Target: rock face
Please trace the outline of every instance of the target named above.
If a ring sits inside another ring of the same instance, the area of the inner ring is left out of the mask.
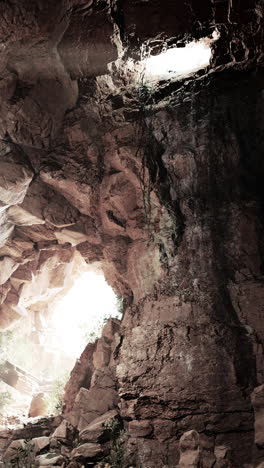
[[[109,321],[97,342],[87,346],[72,372],[65,394],[64,422],[83,434],[110,411],[119,411],[127,434],[126,451],[128,466],[151,468],[195,466],[240,468],[263,462],[263,433],[262,386],[264,382],[263,269],[263,56],[263,3],[257,0],[200,2],[138,1],[104,2],[100,0],[37,1],[14,0],[0,3],[0,326],[3,331],[24,314],[48,313],[51,304],[68,290],[83,262],[100,264],[107,280],[124,301],[123,322]],[[211,36],[216,28],[220,38],[213,43],[210,66],[194,75],[150,87],[136,73],[129,60],[140,58],[140,46],[151,47],[156,55],[164,47],[181,46],[194,39]],[[64,463],[66,457],[76,467],[90,459],[94,464],[108,452],[99,440],[83,439],[80,447],[63,447],[56,456],[38,459],[43,464]]]
[[[94,344],[89,344],[77,362],[66,385],[64,398],[65,404],[64,416],[70,423],[80,431],[85,430],[89,424],[97,418],[106,414],[105,418],[108,418],[110,411],[110,416],[119,403],[115,365],[111,360],[116,347],[116,340],[119,336],[120,326],[119,320],[115,319],[109,319],[102,331],[102,337],[97,340]]]

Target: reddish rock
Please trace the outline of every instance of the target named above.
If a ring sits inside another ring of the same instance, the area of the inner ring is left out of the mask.
[[[31,402],[29,412],[29,417],[45,416],[47,412],[47,405],[45,397],[46,396],[42,393],[38,393],[38,394],[34,396]]]
[[[64,399],[65,405],[65,414],[69,413],[73,407],[75,399],[81,387],[86,388],[90,387],[91,380],[94,369],[93,365],[92,358],[95,348],[95,344],[88,344],[78,360],[77,360],[75,365],[71,373],[70,378],[65,387]]]
[[[141,420],[139,421],[133,421],[129,422],[128,427],[128,431],[130,436],[135,438],[148,436],[152,433],[153,429],[153,426],[150,421],[147,421]]]
[[[118,399],[117,392],[113,389],[105,389],[94,387],[89,390],[81,388],[75,400],[74,405],[71,411],[67,416],[67,420],[75,427],[80,431],[84,430],[93,420],[105,413],[117,407]]]
[[[251,396],[252,406],[253,404],[255,415],[255,422],[254,426],[255,432],[255,442],[258,447],[263,449],[264,447],[264,385],[262,385],[254,389],[254,391]]]
[[[81,445],[80,445],[71,452],[71,456],[73,460],[85,460],[89,459],[91,460],[98,459],[102,458],[102,457],[104,453],[103,447],[99,444],[93,443],[86,443]]]
[[[111,438],[111,432],[110,428],[114,423],[118,421],[118,414],[116,410],[112,410],[95,419],[85,428],[79,433],[79,440],[83,442],[93,442],[91,443],[105,442]]]
[[[0,247],[1,253],[0,328],[4,329],[20,318],[23,310],[50,312],[52,306],[70,287],[83,258],[88,263],[100,262],[107,281],[124,300],[124,315],[120,329],[115,322],[107,325],[96,344],[88,346],[73,370],[65,395],[65,416],[80,430],[119,404],[122,416],[133,434],[126,446],[134,465],[155,468],[205,464],[206,468],[232,465],[236,468],[251,463],[254,425],[250,396],[255,386],[262,386],[264,377],[263,278],[263,23],[262,4],[254,0],[235,2],[171,2],[158,0],[151,2],[127,1],[119,2],[87,1],[0,1],[0,162]],[[146,86],[144,73],[137,77],[130,60],[150,51],[156,55],[170,46],[183,46],[192,40],[210,36],[216,28],[220,37],[212,44],[212,55],[209,67],[187,77]],[[256,390],[253,399],[258,458],[263,447],[261,392]],[[203,434],[213,437],[214,444],[203,447]],[[95,460],[102,447],[86,448]]]

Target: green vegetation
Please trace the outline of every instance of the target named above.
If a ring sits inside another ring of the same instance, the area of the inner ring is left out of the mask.
[[[64,372],[63,374],[54,381],[52,382],[50,391],[46,401],[47,405],[47,414],[51,414],[58,415],[62,413],[63,409],[63,404],[64,388],[69,378],[69,372]]]
[[[116,296],[116,308],[117,314],[116,318],[122,318],[122,315],[124,311],[124,300],[122,296]]]
[[[153,96],[155,89],[151,84],[146,81],[145,74],[145,70],[142,71],[136,90],[139,112],[139,117],[136,123],[136,138],[138,145],[136,153],[136,157],[141,155],[142,162],[140,178],[140,183],[141,189],[145,222],[150,238],[152,234],[153,229],[152,225],[152,210],[151,193],[154,189],[155,183],[152,172],[156,172],[157,168],[156,165],[155,154],[153,154],[153,127],[152,123],[153,105]]]
[[[10,402],[12,397],[11,396],[10,392],[6,391],[5,392],[5,387],[3,383],[2,385],[0,381],[0,416],[3,416],[4,412],[4,411],[6,407],[9,403]]]
[[[103,327],[110,318],[116,318],[120,320],[122,317],[124,306],[123,297],[121,296],[116,296],[116,304],[115,302],[116,313],[114,316],[111,314],[105,314],[105,316],[98,321],[91,330],[91,327],[87,332],[87,322],[83,322],[80,326],[80,329],[83,330],[83,339],[84,339],[86,343],[91,343],[95,342],[97,338],[101,336],[102,329]]]
[[[27,329],[27,322],[20,321],[18,325],[11,330],[6,331],[0,333],[0,352],[1,356],[0,361],[0,370],[1,366],[5,360],[10,360],[14,364],[28,372],[40,377],[35,370],[39,368],[39,356],[36,352],[36,345],[28,338]]]
[[[7,349],[11,340],[12,340],[12,332],[8,331],[4,332],[0,332],[0,372],[3,373],[4,369],[4,363],[7,356]],[[11,400],[11,393],[7,391],[6,392],[6,387],[4,383],[0,381],[0,416],[4,416],[6,406],[8,405]]]
[[[121,424],[119,420],[115,419],[107,423],[106,422],[104,427],[110,432],[111,450],[109,456],[105,458],[104,462],[109,463],[112,468],[123,468],[125,460],[125,443],[127,439],[127,435]]]
[[[34,452],[34,445],[33,445],[31,440],[25,440],[24,445],[24,447],[13,448],[14,452],[15,452],[13,458],[11,458],[10,462],[5,462],[4,465],[7,468],[33,468],[36,466]]]

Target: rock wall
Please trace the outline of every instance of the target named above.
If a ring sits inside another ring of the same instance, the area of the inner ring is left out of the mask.
[[[117,341],[106,335],[85,350],[74,370],[66,389],[64,417],[80,431],[104,413],[118,408],[129,437],[126,450],[128,466],[151,468],[183,466],[245,467],[253,461],[262,462],[262,444],[258,435],[254,446],[254,417],[250,394],[257,385],[264,384],[262,301],[263,293],[263,96],[262,3],[252,0],[237,2],[206,2],[199,6],[190,0],[182,6],[168,2],[104,2],[100,1],[34,2],[12,0],[0,4],[1,59],[0,160],[0,327],[5,330],[26,309],[31,313],[48,311],[47,302],[67,290],[83,259],[90,264],[99,261],[107,280],[118,294],[124,297],[125,311]],[[126,67],[126,58],[139,57],[141,44],[148,40],[157,53],[164,44],[171,45],[210,35],[216,27],[221,37],[215,42],[210,67],[182,80],[159,83],[154,90],[142,87]],[[256,408],[257,434],[262,420]],[[72,455],[77,462],[86,458],[77,452]],[[102,407],[96,406],[101,397]]]

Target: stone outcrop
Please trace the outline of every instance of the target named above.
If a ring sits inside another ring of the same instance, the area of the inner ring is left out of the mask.
[[[31,395],[35,388],[39,388],[40,381],[32,375],[18,367],[6,360],[1,366],[0,375],[0,379],[10,386],[14,388],[19,392]]]
[[[65,294],[85,262],[99,264],[108,282],[123,299],[124,313],[121,325],[115,321],[107,324],[100,339],[86,348],[72,372],[65,394],[64,425],[81,432],[84,444],[74,447],[79,435],[71,435],[69,446],[54,436],[54,458],[40,453],[39,464],[71,463],[73,468],[84,461],[96,464],[111,449],[99,440],[85,440],[83,435],[113,410],[119,412],[127,433],[126,450],[128,466],[151,468],[195,466],[238,468],[262,464],[264,346],[263,309],[263,84],[263,2],[255,0],[240,1],[170,2],[166,0],[106,2],[99,0],[35,1],[14,0],[0,3],[0,326],[3,331],[24,315],[49,314],[55,301]],[[211,36],[216,29],[220,35],[213,44],[210,66],[187,77],[147,86],[143,75],[135,76],[138,65],[132,66],[130,61],[139,59],[144,48],[158,54],[162,49]],[[40,427],[33,437],[47,436]]]
[[[108,412],[117,408],[119,400],[117,389],[117,382],[115,372],[115,365],[113,361],[113,355],[116,349],[119,335],[120,324],[118,319],[109,319],[102,331],[102,337],[96,340],[95,344],[88,344],[79,361],[77,361],[69,380],[65,388],[65,407],[64,416],[72,426],[76,427],[79,431],[83,431],[92,421]]]

